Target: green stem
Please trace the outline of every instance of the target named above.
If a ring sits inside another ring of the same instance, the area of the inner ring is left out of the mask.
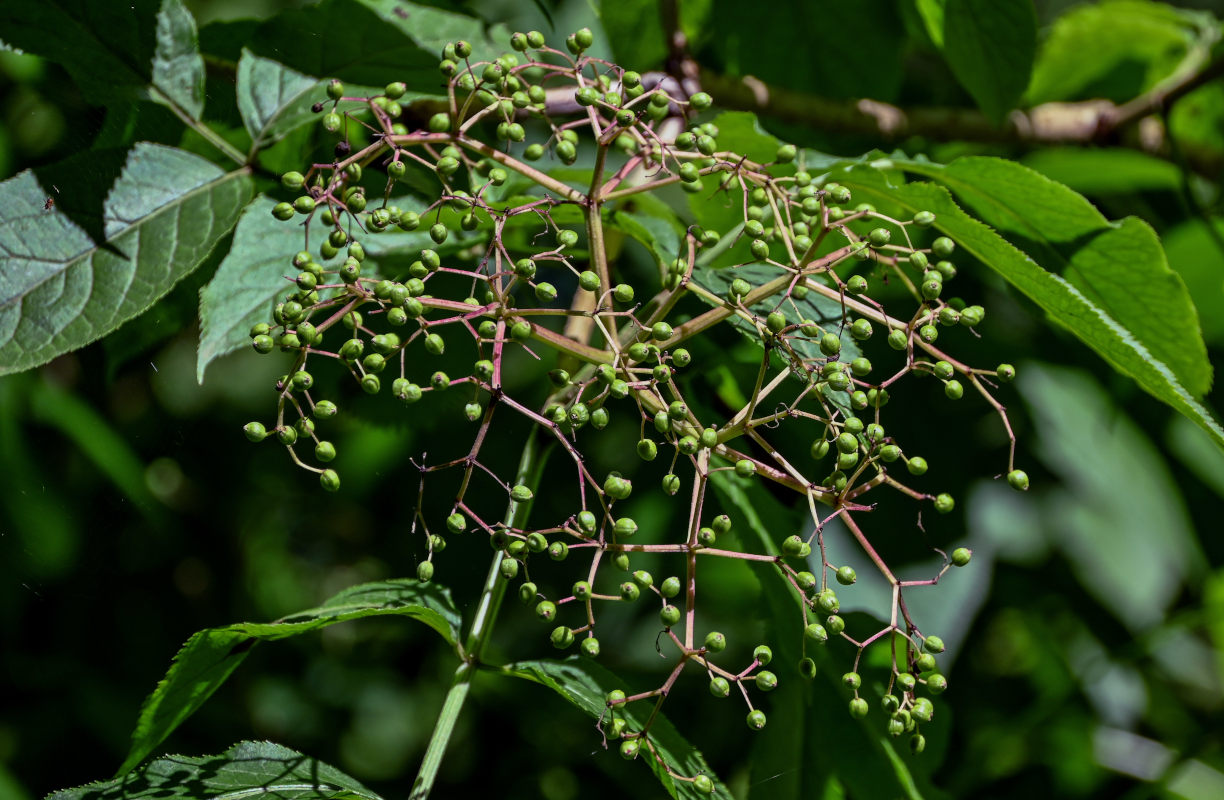
[[[410,800],[423,800],[429,796],[453,732],[455,724],[464,704],[491,633],[507,584],[499,569],[503,555],[500,551],[494,554],[473,619],[461,651],[462,662],[456,669],[451,685],[436,723],[426,752],[410,795]],[[517,469],[515,483],[537,488],[549,450],[540,451],[539,428],[533,428],[524,446]],[[511,500],[503,520],[508,527],[523,527],[530,512],[532,501],[521,503]]]

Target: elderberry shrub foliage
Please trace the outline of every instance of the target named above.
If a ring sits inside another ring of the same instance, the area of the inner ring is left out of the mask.
[[[425,92],[418,77],[365,87],[309,76],[245,51],[238,63],[238,106],[252,151],[229,173],[184,149],[144,142],[127,152],[103,210],[103,247],[68,209],[43,208],[33,224],[63,245],[42,259],[59,283],[17,287],[31,312],[4,308],[3,372],[27,368],[107,333],[157,300],[233,231],[231,250],[202,294],[199,372],[239,343],[278,365],[269,410],[240,433],[263,448],[278,448],[325,493],[346,491],[344,416],[447,429],[450,450],[418,452],[379,511],[413,546],[412,576],[350,587],[318,607],[271,622],[204,630],[190,639],[144,706],[118,781],[57,794],[65,798],[119,793],[138,772],[144,791],[178,793],[193,780],[220,794],[287,780],[301,796],[375,796],[349,776],[277,744],[244,742],[218,757],[154,758],[160,746],[231,674],[253,645],[371,616],[409,616],[434,630],[458,658],[455,675],[412,795],[427,796],[477,670],[538,682],[592,717],[591,743],[647,765],[670,796],[729,795],[697,750],[702,734],[666,716],[668,696],[695,686],[718,702],[740,704],[744,739],[776,735],[767,694],[801,703],[904,787],[940,725],[944,643],[905,602],[972,566],[970,549],[935,550],[941,564],[925,576],[900,575],[885,556],[891,545],[958,513],[956,487],[939,485],[940,468],[956,451],[925,452],[892,432],[929,402],[973,404],[993,412],[1002,442],[989,476],[1021,492],[1029,488],[1005,407],[1016,371],[1005,352],[986,365],[957,356],[991,320],[977,299],[956,294],[958,269],[993,269],[1123,372],[1218,436],[1197,398],[1205,389],[1192,349],[1148,318],[1046,271],[953,202],[946,185],[989,226],[1029,216],[1027,193],[1087,215],[1077,194],[1005,160],[966,157],[946,166],[894,152],[839,159],[774,140],[748,113],[717,113],[711,96],[658,74],[642,75],[590,52],[595,36],[584,28],[553,44],[537,31],[510,34],[504,52],[479,39],[438,42],[441,91]],[[170,32],[143,82],[154,99],[199,123],[204,75],[189,14],[167,2],[157,20]],[[724,563],[750,567],[769,613],[758,639],[736,640],[710,608]],[[600,663],[622,648],[627,619],[648,632],[669,669],[654,686],[633,688]],[[537,657],[502,664],[490,660],[499,612],[538,619]],[[446,587],[459,565],[489,559],[478,602],[463,615]],[[314,163],[286,163],[274,147],[311,125],[325,132],[327,153]],[[869,614],[848,615],[860,577],[851,560],[878,574],[888,599]],[[912,532],[872,524],[881,504],[913,506]],[[254,155],[277,164],[278,183],[250,203]],[[46,194],[36,174],[10,180],[0,203]],[[780,496],[805,514],[778,527],[762,510]],[[192,130],[227,155],[234,145],[199,125]],[[994,182],[1018,190],[984,200]],[[681,509],[661,524],[660,501]],[[508,446],[522,451],[515,464],[498,457]],[[78,284],[105,275],[94,295]]]
[[[462,414],[449,422],[470,446],[414,460],[416,499],[401,514],[420,554],[415,576],[423,584],[445,579],[448,558],[471,558],[470,539],[485,538],[494,552],[486,592],[513,594],[542,623],[541,644],[596,660],[607,643],[601,622],[610,604],[656,603],[659,648],[675,665],[659,686],[641,692],[611,688],[596,716],[602,744],[650,765],[671,793],[713,793],[719,781],[681,758],[655,727],[669,691],[689,675],[742,702],[749,732],[767,726],[759,697],[780,687],[772,663],[777,642],[730,642],[701,611],[700,598],[717,587],[702,579],[702,565],[721,558],[756,562],[797,600],[770,633],[797,641],[797,674],[814,679],[826,648],[845,659],[844,691],[818,700],[843,703],[850,718],[874,717],[881,730],[921,754],[947,680],[938,668],[943,642],[909,614],[904,597],[970,562],[968,550],[955,550],[935,575],[904,581],[877,552],[867,517],[881,492],[923,505],[933,516],[954,511],[954,496],[919,489],[928,461],[889,434],[892,387],[916,373],[934,376],[949,402],[970,395],[994,407],[1011,435],[996,389],[1016,375],[1010,364],[978,368],[955,358],[955,342],[984,321],[985,309],[945,294],[956,275],[956,242],[934,229],[938,216],[925,208],[901,218],[857,199],[850,187],[811,175],[807,154],[781,143],[762,156],[728,149],[719,142],[724,117],[701,121],[713,99],[700,91],[686,98],[588,52],[592,32],[583,28],[555,50],[535,31],[512,36],[512,52],[484,59],[463,39],[445,45],[439,70],[448,77],[446,106],[417,129],[398,122],[403,84],[392,83],[374,97],[351,95],[340,81],[329,82],[320,125],[337,136],[333,158],[281,176],[287,196],[269,214],[301,234],[303,250],[285,256],[292,285],[249,333],[254,350],[284,359],[274,416],[244,427],[251,442],[272,441],[331,493],[344,486],[326,430],[341,407],[317,388],[314,370],[338,362],[363,393],[434,419],[452,411],[439,396],[461,394]],[[852,592],[857,572],[825,545],[823,531],[831,522],[845,526],[893,590],[879,626],[853,626],[840,615],[839,593]],[[800,530],[766,532],[750,545],[733,538],[733,494],[754,478],[788,489],[810,512]],[[756,364],[733,389],[742,402],[721,408],[704,399],[693,376],[719,357],[704,339],[726,323],[760,346]],[[669,189],[727,208],[725,230],[644,216]],[[566,465],[546,491],[569,500],[570,514],[542,519],[530,514],[545,446]],[[385,240],[419,230],[430,239],[403,269],[370,271],[367,259]],[[527,445],[517,471],[501,474],[484,462],[487,444],[504,440],[515,421],[528,424]],[[634,513],[633,498],[652,491],[688,505],[683,526],[663,528]],[[626,274],[612,258],[609,235],[616,230],[648,245],[654,274]],[[512,390],[508,372],[525,369],[547,379],[551,390],[541,403]],[[400,194],[411,169],[418,185],[436,181],[435,199],[422,205]],[[609,677],[584,665],[539,661],[530,667],[564,684],[564,668]],[[1013,464],[1014,438],[1001,470],[1015,489],[1028,489],[1028,477]],[[588,166],[568,179],[534,166],[545,159]],[[478,617],[464,657],[480,659],[487,629]],[[631,479],[638,460],[664,464],[661,480]],[[453,498],[430,488],[450,470],[462,474]],[[888,653],[879,675],[867,669],[864,655],[874,647]],[[661,556],[658,576],[633,564],[644,556]],[[462,351],[460,371],[440,369],[443,355]],[[549,93],[572,100],[574,109],[551,110]],[[370,143],[355,147],[346,132],[359,125]],[[454,239],[463,249],[439,251]]]

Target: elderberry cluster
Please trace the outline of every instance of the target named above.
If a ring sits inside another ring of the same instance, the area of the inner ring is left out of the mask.
[[[600,729],[628,759],[654,750],[648,724],[635,730],[622,710],[638,700],[660,705],[684,668],[696,666],[718,698],[740,689],[752,730],[767,724],[747,688],[767,693],[778,685],[768,644],[741,655],[701,619],[699,565],[708,558],[736,558],[765,565],[794,591],[794,627],[804,649],[842,644],[854,650],[854,668],[844,676],[852,717],[870,713],[858,664],[868,646],[889,648],[891,666],[880,692],[887,730],[921,752],[935,696],[948,687],[936,661],[944,644],[911,619],[902,595],[970,561],[968,549],[952,550],[938,576],[917,581],[897,578],[859,521],[872,510],[863,496],[883,486],[945,514],[955,509],[951,493],[928,494],[904,482],[929,470],[926,459],[905,449],[885,427],[891,386],[912,373],[934,375],[951,401],[974,391],[997,411],[1012,441],[1006,480],[1023,491],[1029,478],[1012,464],[1015,442],[993,386],[1016,375],[1011,365],[976,369],[944,351],[944,339],[983,323],[984,309],[945,295],[956,274],[954,241],[931,230],[939,221],[927,210],[899,220],[862,201],[788,144],[764,162],[720,147],[718,122],[700,118],[713,102],[708,95],[586,55],[594,37],[584,28],[553,50],[538,32],[513,34],[511,52],[480,62],[467,42],[448,43],[438,66],[447,86],[446,110],[417,118],[401,103],[406,85],[393,82],[375,97],[347,96],[340,81],[328,85],[321,125],[338,139],[335,160],[283,175],[283,188],[295,196],[273,207],[276,219],[303,221],[305,249],[291,257],[293,286],[250,334],[256,352],[284,352],[291,366],[277,382],[276,420],[245,426],[252,442],[273,437],[330,492],[340,489],[335,447],[319,430],[339,412],[336,402],[316,397],[313,364],[335,359],[367,395],[387,394],[433,424],[463,426],[428,410],[434,394],[462,391],[470,445],[445,461],[416,463],[421,480],[410,533],[420,541],[419,580],[432,580],[436,558],[450,542],[476,531],[496,549],[499,581],[518,581],[517,595],[549,628],[552,645],[597,657],[600,609],[649,599],[678,660],[663,686],[635,695],[611,691]],[[685,213],[673,188],[736,210],[725,232],[693,223],[673,232],[677,247],[653,246],[657,279],[631,281],[607,240],[610,229],[625,230],[620,214],[650,198]],[[531,470],[501,476],[481,459],[508,417],[556,444],[571,464],[572,513],[561,519],[531,520]],[[810,509],[810,524],[757,550],[720,547],[735,523],[710,489],[712,480],[732,475],[785,486]],[[849,631],[834,586],[851,587],[858,576],[826,550],[823,532],[834,519],[843,525],[893,588],[879,630]],[[720,416],[691,391],[700,354],[719,351],[728,325],[759,344],[759,366],[738,377],[742,406]],[[671,531],[623,511],[633,494],[654,490],[689,502],[685,528]],[[623,469],[596,474],[585,455],[615,414],[637,422],[638,440],[605,442],[624,455]],[[523,351],[551,384],[543,404],[508,391],[504,371]],[[551,562],[579,561],[568,589],[550,593],[532,578]],[[425,487],[443,469],[461,472],[460,490],[441,508]],[[669,462],[659,487],[635,487],[633,461]],[[636,553],[656,554],[676,567],[660,580],[630,563]],[[406,267],[376,254],[419,240]],[[471,355],[461,374],[443,371],[441,356]],[[712,792],[709,776],[673,776]],[[511,509],[502,519],[488,505],[492,494]],[[798,669],[814,677],[817,663],[805,654]],[[313,447],[314,465],[302,459],[303,447]]]

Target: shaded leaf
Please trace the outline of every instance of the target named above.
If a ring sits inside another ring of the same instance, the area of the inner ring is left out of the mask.
[[[444,96],[443,85],[438,72],[439,53],[436,48],[423,46],[407,32],[401,19],[393,14],[392,8],[400,6],[415,13],[419,8],[388,0],[380,3],[355,0],[325,0],[315,5],[283,12],[264,22],[243,37],[245,23],[225,23],[208,38],[224,40],[237,50],[240,43],[257,55],[280,62],[300,73],[327,79],[334,78],[365,86],[383,86],[389,81],[404,81],[411,91]],[[456,16],[431,9],[440,15]]]
[[[165,738],[202,705],[243,661],[255,643],[291,637],[350,620],[390,615],[414,618],[434,629],[452,646],[457,642],[460,618],[447,589],[409,579],[397,579],[359,585],[344,590],[319,607],[294,614],[272,623],[243,623],[201,631],[192,636],[176,656],[166,675],[145,702],[132,737],[131,749],[117,774],[122,775],[144,760]]]
[[[1182,279],[1169,268],[1157,236],[1146,223],[1133,216],[1112,224],[1082,196],[1014,162],[996,158],[964,157],[942,167],[925,161],[896,162],[906,169],[933,178],[949,188],[978,217],[1005,235],[1048,270],[1058,272],[1090,301],[1135,336],[1158,360],[1168,365],[1191,394],[1200,397],[1211,387],[1212,370],[1197,323],[1197,314]]]
[[[1209,15],[1176,9],[1166,4],[1139,0],[1107,0],[1102,3],[1079,5],[1056,19],[1039,50],[1025,100],[1030,104],[1103,98],[1116,102],[1124,102],[1150,89],[1176,72],[1191,50],[1209,43],[1213,34]],[[1220,35],[1216,25],[1214,36]]]
[[[1181,170],[1171,162],[1138,151],[1120,148],[1059,148],[1038,149],[1020,160],[1026,166],[1078,192],[1089,194],[1120,194],[1151,190],[1173,191],[1178,189],[1182,179]]]
[[[47,800],[197,800],[208,798],[236,798],[255,795],[297,800],[380,800],[378,796],[338,769],[275,743],[244,741],[217,756],[191,757],[166,755],[156,759],[140,769],[113,779],[50,794]]]
[[[626,68],[641,72],[662,67],[667,54],[667,35],[663,29],[661,17],[662,9],[654,0],[601,0],[599,7],[600,18],[612,49],[614,60]]]
[[[192,119],[199,119],[204,107],[205,68],[203,58],[199,50],[197,29],[194,18],[180,0],[164,0],[157,16],[156,41],[152,65],[151,83],[174,105],[186,112]],[[159,102],[164,102],[162,98],[154,97]]]
[[[708,53],[698,53],[700,62],[734,76],[752,75],[769,84],[806,91],[818,86],[821,95],[841,99],[869,97],[884,101],[893,101],[902,82],[903,24],[893,0],[860,0],[850,3],[814,3],[797,0],[756,4],[725,0],[713,0],[709,19],[717,22],[718,35],[710,37]]]
[[[253,188],[246,169],[227,173],[202,158],[165,146],[141,143],[128,153],[120,175],[102,204],[100,220],[69,215],[61,206],[44,211],[44,200],[53,193],[29,170],[5,182],[0,193],[0,251],[8,262],[0,277],[0,374],[28,369],[106,335],[153,304],[199,264],[236,221]]]
[[[690,744],[663,714],[654,718],[647,736],[667,768],[662,767],[643,747],[639,758],[647,763],[672,798],[732,797],[727,789],[712,772],[699,751]],[[589,660],[573,657],[562,661],[545,659],[516,662],[503,668],[505,674],[533,681],[548,687],[593,718],[606,720],[608,712],[604,697],[614,689],[626,689],[626,684],[610,671]],[[641,731],[654,705],[648,702],[619,706],[632,731]],[[715,782],[714,795],[704,795],[695,790],[690,781],[675,780],[667,772],[668,768],[679,775],[689,777],[707,773]]]
[[[1044,523],[1038,528],[1048,532],[1051,545],[1064,551],[1082,586],[1134,633],[1160,625],[1181,591],[1182,583],[1205,563],[1179,491],[1161,455],[1150,440],[1085,372],[1030,363],[1018,369],[1017,384],[1034,420],[1035,452],[1048,469],[1062,479],[1062,485],[1044,495]]]
[[[1028,84],[1036,46],[1037,20],[1032,0],[947,0],[943,16],[943,54],[959,83],[967,89],[985,115],[997,123],[1001,122],[1008,111],[1014,108]]]
[[[965,214],[953,201],[947,188],[918,182],[896,187],[870,170],[850,168],[836,173],[838,181],[852,188],[862,199],[874,202],[899,204],[911,214],[919,210],[929,210],[937,215],[936,227],[956,241],[961,248],[999,274],[1122,373],[1132,377],[1146,391],[1186,415],[1210,433],[1217,442],[1224,447],[1224,430],[1204,405],[1188,390],[1169,365],[1157,360],[1146,344],[1068,281],[1043,269],[1031,259],[981,223]]]
[[[198,118],[203,106],[204,63],[198,50],[195,21],[179,0],[129,0],[123,3],[100,3],[89,0],[60,0],[54,3],[12,2],[0,3],[0,38],[5,44],[46,58],[65,67],[85,93],[94,101],[122,98],[148,97],[176,105],[191,118]]]
[[[474,47],[474,58],[478,60],[492,59],[507,49],[510,32],[500,23],[487,27],[482,20],[435,6],[414,3],[407,0],[358,0],[361,4],[410,37],[414,42],[437,58],[441,58],[441,51],[447,43],[462,39],[468,41]]]

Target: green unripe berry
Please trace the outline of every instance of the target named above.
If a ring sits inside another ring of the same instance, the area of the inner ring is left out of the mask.
[[[632,760],[636,758],[640,749],[640,739],[626,739],[620,744],[619,752],[622,758],[626,760]]]
[[[651,329],[651,337],[656,341],[663,341],[669,338],[673,335],[673,329],[667,322],[656,322]]]
[[[941,236],[935,239],[932,243],[931,249],[934,254],[941,258],[945,258],[950,257],[955,248],[955,244],[950,238]]]
[[[542,600],[535,605],[535,615],[541,620],[547,622],[552,621],[556,616],[557,610],[556,606],[553,602],[546,600]]]
[[[712,631],[706,635],[704,642],[704,646],[707,651],[716,653],[723,651],[726,647],[727,641],[725,635],[720,632]]]
[[[689,98],[689,103],[694,109],[699,111],[707,109],[712,105],[713,99],[708,93],[702,92],[697,92]]]
[[[756,472],[756,463],[747,459],[741,459],[735,463],[735,471],[738,476],[745,478],[753,476]]]
[[[580,646],[580,650],[583,655],[592,658],[598,657],[601,651],[599,640],[593,637],[588,637],[583,640]]]
[[[660,620],[664,627],[670,628],[678,623],[682,617],[682,611],[677,607],[670,604],[665,604],[660,612]]]
[[[434,574],[434,566],[432,562],[426,561],[418,564],[416,571],[417,579],[423,583],[427,583],[431,581]]]
[[[464,532],[467,526],[467,520],[464,514],[460,512],[454,512],[446,518],[446,528],[451,532],[457,534]]]
[[[771,691],[777,687],[778,683],[777,677],[773,672],[767,671],[761,671],[755,676],[755,680],[757,688],[766,692]]]
[[[876,228],[870,231],[868,237],[869,242],[874,246],[881,247],[889,243],[891,236],[891,232],[888,228]]]
[[[572,645],[575,637],[572,629],[565,626],[558,626],[551,632],[550,639],[554,647],[558,649],[565,649]]]
[[[964,547],[959,547],[952,551],[950,558],[951,562],[954,566],[961,567],[966,566],[970,562],[972,555],[972,550]]]
[[[935,497],[934,502],[934,506],[937,512],[942,513],[949,513],[954,509],[955,503],[954,499],[950,494],[942,493]]]
[[[1024,471],[1016,469],[1007,474],[1007,481],[1011,487],[1019,491],[1026,491],[1029,487],[1030,483],[1027,475]]]
[[[888,345],[893,349],[899,351],[905,351],[908,345],[908,337],[905,331],[898,329],[894,329],[889,332],[887,339]]]
[[[856,697],[849,701],[849,710],[850,716],[856,719],[862,719],[868,714],[869,708],[867,701],[862,698]]]
[[[331,492],[335,492],[339,490],[340,486],[340,480],[338,475],[334,469],[326,469],[321,473],[319,478],[321,487],[326,491]]]
[[[928,465],[924,458],[917,456],[907,459],[907,468],[911,475],[921,475],[926,473],[928,469]]]
[[[796,583],[802,591],[807,592],[814,588],[818,582],[816,576],[812,573],[808,571],[801,571],[795,574]]]
[[[837,569],[836,578],[839,583],[843,585],[850,585],[855,583],[857,579],[856,572],[852,567],[845,565]]]
[[[513,501],[521,503],[530,501],[535,496],[530,488],[522,484],[518,484],[511,489],[510,496]]]
[[[317,443],[315,449],[315,455],[316,459],[322,462],[331,462],[336,456],[336,451],[334,446],[330,441],[322,440]]]
[[[766,319],[766,326],[769,331],[775,334],[779,333],[786,327],[787,321],[785,315],[780,312],[771,312]]]
[[[519,562],[514,558],[503,558],[499,566],[499,570],[502,576],[507,580],[512,579],[517,576],[519,569]]]
[[[647,439],[641,439],[637,445],[637,453],[642,460],[649,461],[653,461],[657,455],[657,445],[653,440]]]
[[[633,536],[638,531],[638,526],[633,518],[624,517],[616,520],[614,526],[614,533],[618,536],[627,538]]]
[[[804,632],[805,638],[818,644],[822,644],[826,642],[828,638],[828,633],[826,629],[818,623],[811,623],[806,626]]]
[[[781,548],[783,554],[788,557],[799,557],[802,553],[805,543],[800,535],[792,535],[785,538],[782,543]]]
[[[927,636],[923,641],[923,647],[928,653],[935,654],[941,653],[945,650],[945,646],[941,638],[937,636]]]
[[[637,584],[631,581],[625,581],[620,586],[620,596],[624,601],[631,602],[636,601],[640,595],[640,589]]]
[[[681,486],[681,482],[678,476],[669,473],[662,479],[662,485],[663,489],[668,495],[673,496],[678,492]]]
[[[564,561],[568,555],[568,545],[564,542],[557,541],[550,544],[547,551],[550,558],[555,561]]]
[[[833,357],[840,353],[841,347],[841,343],[840,338],[835,334],[830,332],[824,334],[821,338],[819,347],[822,353],[826,356]]]
[[[600,287],[599,277],[594,272],[588,271],[583,271],[579,276],[579,286],[583,289],[589,291],[598,291]],[[571,230],[569,233],[573,233]]]
[[[1015,379],[1016,370],[1011,364],[1000,364],[996,369],[996,375],[1001,382],[1010,382]]]
[[[915,658],[915,667],[918,672],[928,672],[933,671],[936,667],[936,660],[933,654],[927,653],[922,653]]]
[[[618,474],[612,473],[606,479],[603,485],[603,489],[606,495],[618,500],[624,500],[628,498],[632,491],[632,482],[622,477]]]
[[[953,400],[957,400],[962,398],[964,393],[964,386],[957,380],[947,380],[944,385],[944,392],[946,397]]]
[[[694,777],[692,785],[697,792],[704,794],[713,794],[715,787],[713,780],[707,775],[701,774]]]
[[[916,679],[911,673],[900,673],[896,679],[897,685],[906,692],[912,691],[916,685]]]
[[[947,689],[948,685],[947,678],[938,673],[927,676],[926,681],[927,689],[931,694],[936,695],[943,693]]]
[[[748,727],[753,730],[760,730],[764,728],[766,724],[766,716],[761,710],[753,710],[748,714],[746,719]]]

